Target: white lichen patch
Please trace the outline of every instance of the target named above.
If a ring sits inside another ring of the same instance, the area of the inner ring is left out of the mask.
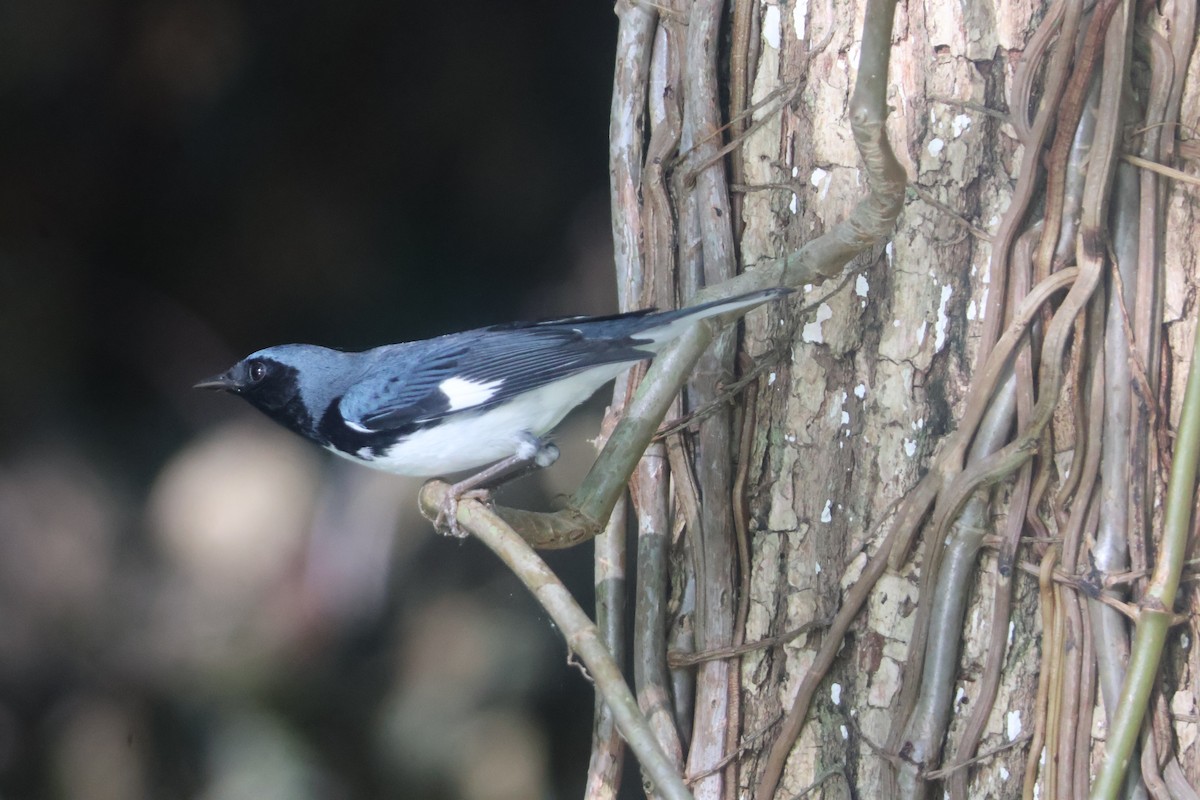
[[[762,19],[762,36],[767,45],[775,50],[779,50],[781,46],[781,14],[778,5],[768,5],[765,10]]]
[[[1021,734],[1022,729],[1020,711],[1018,710],[1008,711],[1006,718],[1006,735],[1009,741],[1015,741]]]
[[[828,197],[832,184],[832,175],[826,170],[819,167],[814,169],[810,176],[809,181],[812,186],[817,190],[817,199],[824,200]]]
[[[940,302],[937,313],[937,320],[935,324],[935,352],[940,352],[944,347],[946,340],[946,333],[948,328],[949,322],[947,311],[948,303],[952,295],[953,289],[949,283],[942,286]]]
[[[821,303],[816,312],[816,317],[813,322],[805,324],[803,328],[801,337],[803,342],[810,343],[823,343],[824,339],[822,329],[822,324],[832,318],[833,314],[832,308],[825,302]]]
[[[808,4],[802,0],[797,0],[793,6],[793,24],[797,40],[801,41],[805,40],[808,14]]]
[[[839,392],[836,409],[838,414],[838,424],[842,426],[848,426],[850,422],[850,416],[846,406],[849,396],[845,390]]]

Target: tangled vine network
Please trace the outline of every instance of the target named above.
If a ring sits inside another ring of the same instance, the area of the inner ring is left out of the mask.
[[[737,657],[752,648],[780,645],[803,628],[764,642],[746,642],[750,550],[745,464],[761,370],[737,361],[734,337],[702,326],[661,355],[647,373],[619,380],[598,463],[564,509],[550,515],[464,503],[458,521],[498,551],[543,601],[596,682],[599,694],[587,797],[614,797],[622,769],[622,738],[631,744],[657,795],[731,799],[748,786],[758,800],[773,800],[819,686],[880,577],[920,553],[920,591],[897,712],[880,754],[890,762],[888,795],[916,799],[940,788],[956,800],[970,798],[970,779],[1004,671],[1016,579],[1024,573],[1039,586],[1041,657],[1033,731],[1011,744],[1028,748],[1022,796],[1195,798],[1175,749],[1159,668],[1188,552],[1200,430],[1200,371],[1193,363],[1177,429],[1168,431],[1163,325],[1165,188],[1186,176],[1166,166],[1180,159],[1183,85],[1195,33],[1195,0],[1136,5],[1128,0],[1053,0],[1026,47],[1011,84],[1005,116],[1024,153],[1009,206],[990,240],[989,289],[973,376],[958,419],[923,478],[903,496],[862,572],[844,593],[814,658],[777,725],[743,731]],[[760,2],[716,0],[618,0],[619,34],[610,134],[613,234],[622,308],[694,302],[771,285],[817,284],[839,275],[850,259],[886,241],[904,202],[907,179],[884,133],[895,0],[867,0],[850,121],[870,191],[846,219],[792,255],[738,273],[740,163],[735,152],[764,117],[794,102],[806,79],[749,103]],[[986,660],[969,715],[948,737],[966,608],[984,548],[997,555]],[[529,547],[567,546],[596,538],[597,624],[591,624]],[[631,505],[637,555],[631,693],[616,666],[624,658],[625,528]],[[1108,717],[1108,735],[1093,779],[1092,717],[1097,693]],[[664,416],[683,418],[697,436],[654,435]],[[693,621],[694,629],[667,626],[668,598]],[[764,754],[756,775],[741,774],[742,755],[751,748]],[[672,546],[686,530],[688,563],[672,563]],[[1073,440],[1070,464],[1055,462],[1056,440]],[[429,484],[423,505],[434,510],[445,484]],[[728,399],[738,391],[749,394],[735,411]],[[828,39],[805,44],[811,54],[828,45]],[[675,398],[688,380],[687,409]]]

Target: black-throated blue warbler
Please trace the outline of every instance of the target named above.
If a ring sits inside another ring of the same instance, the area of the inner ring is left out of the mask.
[[[570,317],[539,322],[502,324],[415,342],[387,345],[360,352],[345,352],[309,344],[289,344],[262,349],[195,387],[223,390],[240,396],[280,424],[339,455],[387,472],[425,477],[496,465],[454,487],[451,494],[460,494],[522,464],[550,465],[557,457],[558,449],[543,438],[568,412],[589,398],[598,388],[634,363],[650,358],[699,319],[721,316],[733,318],[790,290],[774,288],[674,311],[645,310],[603,317]]]

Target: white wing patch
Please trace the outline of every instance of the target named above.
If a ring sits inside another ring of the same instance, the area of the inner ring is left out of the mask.
[[[447,397],[450,412],[476,406],[484,403],[491,399],[503,383],[503,378],[488,382],[475,382],[457,377],[452,377],[441,382],[438,388]]]

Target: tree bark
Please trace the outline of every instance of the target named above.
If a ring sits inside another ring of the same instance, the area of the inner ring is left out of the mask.
[[[894,236],[883,251],[857,259],[847,283],[827,282],[804,291],[805,309],[781,360],[769,367],[754,413],[759,420],[751,452],[752,582],[746,641],[762,640],[835,614],[887,530],[889,508],[917,485],[956,428],[972,383],[987,315],[1001,309],[989,303],[989,265],[1002,216],[1012,201],[1026,149],[1018,127],[1003,117],[1013,105],[1014,75],[1047,9],[1019,2],[907,4],[896,11],[891,68],[889,135],[914,185]],[[995,541],[1001,534],[1014,477],[977,496],[981,515],[973,564],[965,610],[953,611],[964,638],[950,669],[949,732],[929,755],[888,749],[889,736],[902,712],[902,693],[922,680],[909,652],[918,602],[934,592],[921,584],[925,549],[884,573],[849,634],[790,754],[776,797],[882,797],[897,792],[940,797],[943,788],[924,777],[951,759],[979,695],[992,643],[992,610],[998,582],[1011,585],[1011,615],[998,689],[976,752],[990,755],[963,769],[969,797],[1019,797],[1035,720],[1044,639],[1037,576],[999,565]],[[737,161],[741,261],[746,269],[794,250],[843,219],[865,191],[846,115],[855,76],[864,3],[834,1],[826,4],[761,4],[749,103],[799,91],[781,110],[770,102],[750,118],[758,125],[731,157]],[[780,715],[787,711],[822,642],[821,630],[742,657],[742,741],[749,747],[740,772],[739,796],[752,797]],[[1176,420],[1193,332],[1197,239],[1191,187],[1167,184],[1164,273],[1165,397]],[[1162,690],[1171,729],[1164,742],[1193,786],[1200,780],[1200,751],[1196,743],[1196,591],[1194,581],[1175,607],[1193,615],[1170,635]],[[1055,416],[1054,481],[1063,481],[1078,455],[1068,411],[1088,384],[1071,384]],[[1104,755],[1104,701],[1096,692],[1093,708],[1078,710],[1091,756],[1076,772],[1097,767]],[[788,321],[774,313],[749,320],[746,350],[761,354],[777,346]],[[1057,664],[1088,679],[1079,629]],[[1195,120],[1197,94],[1192,80],[1185,87],[1182,120]],[[1057,796],[1077,796],[1088,780],[1077,775]],[[1039,559],[1025,542],[1016,551],[1017,562]],[[920,787],[893,782],[907,770]]]
[[[649,7],[627,1],[618,5],[625,40],[654,51],[622,54],[621,64],[649,64],[643,123],[613,125],[614,226],[620,284],[659,304],[786,282],[798,296],[747,317],[737,370],[725,341],[698,364],[682,406],[698,416],[674,427],[638,473],[633,498],[641,530],[671,536],[669,641],[694,639],[695,654],[671,649],[672,689],[665,689],[654,637],[663,620],[637,632],[640,696],[673,699],[675,727],[653,701],[662,748],[688,754],[683,768],[697,797],[1097,797],[1193,797],[1198,778],[1195,564],[1183,558],[1195,486],[1167,486],[1173,453],[1200,453],[1200,442],[1173,441],[1195,330],[1197,236],[1190,188],[1169,173],[1188,152],[1177,134],[1196,118],[1193,0],[1136,6],[1131,0],[1056,0],[1046,8],[1023,2],[894,6],[889,0],[830,0],[820,6],[739,0],[729,4],[666,2]],[[638,565],[639,598],[667,591],[661,547]],[[614,85],[614,109],[642,108],[640,79],[621,67]]]

